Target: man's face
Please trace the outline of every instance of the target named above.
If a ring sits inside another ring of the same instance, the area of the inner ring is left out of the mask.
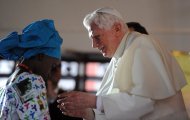
[[[101,53],[102,53],[104,57],[108,57],[109,58],[113,57],[114,54],[116,50],[118,45],[116,36],[115,35],[115,30],[113,29],[108,30],[104,29],[100,29],[96,24],[92,24],[89,30],[88,29],[89,35],[89,37],[92,41],[92,47],[95,48],[99,49]]]

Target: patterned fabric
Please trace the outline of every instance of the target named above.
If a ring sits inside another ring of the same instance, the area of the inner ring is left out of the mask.
[[[47,100],[45,83],[42,77],[32,74],[25,72],[15,77],[15,75],[14,75],[17,71],[14,72],[12,76],[8,79],[6,86],[0,88],[0,120],[16,120],[20,119],[23,120],[50,120],[48,105]]]

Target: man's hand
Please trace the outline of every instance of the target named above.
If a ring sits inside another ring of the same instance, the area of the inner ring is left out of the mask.
[[[58,98],[57,102],[59,103],[58,108],[66,115],[76,117],[81,117],[86,119],[90,117],[88,116],[92,116],[94,117],[93,113],[92,108],[96,108],[96,101],[97,97],[95,95],[88,93],[82,92],[73,91],[69,92],[63,93],[59,95],[58,94]]]

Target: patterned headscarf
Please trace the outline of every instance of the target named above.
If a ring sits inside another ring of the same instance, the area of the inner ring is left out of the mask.
[[[18,60],[23,57],[25,59],[27,59],[31,57],[41,53],[46,55],[60,59],[61,57],[61,45],[63,40],[62,39],[59,35],[54,26],[54,24],[53,20],[45,19],[44,20],[36,21],[30,24],[26,27],[23,30],[21,34],[16,33],[18,32],[13,32],[8,35],[7,37],[0,40],[0,56],[1,56],[6,59],[13,60]]]

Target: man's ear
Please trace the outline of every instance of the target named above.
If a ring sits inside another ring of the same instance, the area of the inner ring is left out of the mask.
[[[121,24],[119,23],[114,23],[114,30],[117,32],[121,31]]]

